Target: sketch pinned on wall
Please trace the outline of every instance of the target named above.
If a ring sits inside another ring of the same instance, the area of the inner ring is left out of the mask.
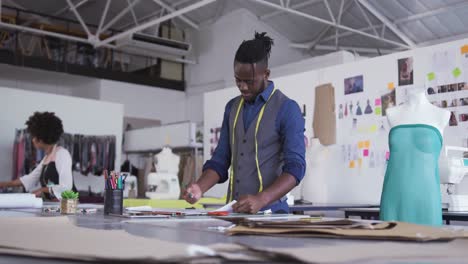
[[[384,121],[381,121],[380,130],[380,132],[385,132],[386,130],[384,125]]]
[[[449,121],[449,126],[458,126],[458,122],[456,117],[456,113],[455,111],[451,111],[451,115]]]
[[[216,128],[211,128],[210,131],[211,136],[210,139],[210,155],[212,156],[218,144],[220,136],[221,128],[222,127],[214,127]]]
[[[350,169],[363,168],[361,169],[372,168],[378,168],[386,165],[386,156],[390,153],[386,150],[373,144],[371,140],[361,140],[351,144],[347,144],[341,145],[342,157],[343,163],[346,168]]]
[[[346,163],[347,161],[347,154],[346,147],[345,145],[341,145],[341,158],[343,163]]]
[[[373,112],[372,108],[370,104],[370,100],[368,99],[367,98],[367,103],[364,113],[367,114],[372,114]]]
[[[356,115],[362,115],[362,112],[359,101],[357,101],[356,104],[357,110],[356,111]]]
[[[447,50],[443,50],[435,51],[432,56],[432,65],[434,69],[434,72],[447,72],[452,71],[454,67],[454,63],[456,62],[456,50],[454,49],[445,49]]]
[[[468,120],[468,112],[466,113],[459,114],[459,122],[467,122]]]
[[[396,101],[395,90],[392,90],[392,91],[386,94],[382,95],[381,99],[382,103],[382,116],[386,116],[386,110],[391,107],[393,107],[396,105]]]
[[[357,76],[351,77],[344,79],[344,93],[345,95],[362,92],[364,91],[363,75],[361,75]]]
[[[461,91],[468,90],[468,83],[462,82],[458,83],[456,83],[443,85],[432,87],[428,87],[426,90],[427,95],[442,94],[447,93],[451,93]]]
[[[412,56],[407,58],[403,58],[398,60],[398,72],[399,86],[410,85],[414,84],[413,83],[413,60]]]
[[[375,168],[376,166],[374,151],[371,151],[370,153],[369,168]]]
[[[347,117],[348,116],[348,112],[347,103],[345,103],[344,108],[344,117]]]
[[[338,113],[339,111],[338,117],[339,119],[343,119],[344,115],[343,114],[343,105],[341,104],[339,104],[339,108]]]

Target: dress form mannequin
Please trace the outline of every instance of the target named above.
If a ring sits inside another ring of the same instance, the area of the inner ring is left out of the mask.
[[[450,116],[450,112],[435,106],[430,103],[426,97],[424,90],[416,89],[416,90],[409,92],[408,103],[395,107],[386,109],[387,118],[391,127],[407,124],[424,124],[432,126],[438,129],[441,135],[443,135],[443,129],[447,126]]]
[[[180,186],[178,176],[180,157],[172,152],[172,150],[168,147],[164,147],[161,152],[155,155],[156,163],[155,162],[156,172],[154,173],[150,173],[148,176],[148,183],[150,190],[152,189],[155,191],[146,192],[146,196],[152,199],[178,199],[180,194]]]
[[[161,172],[172,173],[177,175],[179,170],[180,157],[172,152],[172,150],[168,147],[164,147],[161,152],[155,155],[156,161],[155,165],[156,169],[157,172]]]
[[[310,142],[310,146],[306,150],[306,159],[307,163],[306,170],[306,174],[302,182],[302,187],[301,185],[303,199],[315,203],[322,203],[326,202],[327,194],[326,178],[327,174],[327,163],[330,155],[328,147],[321,144],[319,138],[312,138]]]
[[[408,102],[398,107],[387,109],[387,117],[391,128],[389,136],[390,154],[382,192],[381,201],[380,219],[386,221],[399,221],[438,226],[442,225],[442,215],[440,185],[440,181],[438,163],[440,151],[442,147],[442,133],[449,120],[450,112],[433,106],[426,98],[424,93],[419,90],[409,94]]]

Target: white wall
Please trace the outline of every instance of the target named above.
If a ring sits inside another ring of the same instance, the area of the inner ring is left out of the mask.
[[[372,103],[372,108],[376,109],[373,101],[389,91],[387,86],[391,81],[395,84],[398,104],[399,96],[412,87],[425,87],[427,73],[434,71],[432,60],[432,54],[436,51],[449,50],[457,54],[456,61],[450,61],[452,68],[458,66],[465,75],[468,69],[463,67],[461,61],[460,47],[468,43],[468,39],[458,41],[420,49],[330,67],[294,75],[289,75],[273,79],[278,87],[287,95],[301,104],[307,104],[306,123],[306,136],[311,136],[311,130],[314,105],[314,88],[320,84],[331,83],[335,89],[335,104],[336,108],[340,103],[354,102],[354,111],[356,111],[356,103],[359,99],[363,112],[368,98]],[[369,168],[369,159],[362,156],[362,150],[358,150],[359,156],[363,161],[363,167],[349,168],[349,164],[343,157],[340,147],[349,145],[356,146],[359,141],[369,140],[371,144],[370,150],[385,154],[388,149],[388,137],[389,127],[385,116],[379,116],[374,114],[358,117],[359,128],[364,128],[374,124],[379,127],[383,123],[386,131],[360,131],[352,128],[352,118],[340,120],[337,116],[337,144],[331,147],[330,167],[325,168],[323,175],[317,175],[318,170],[312,170],[310,177],[320,177],[325,179],[328,191],[325,202],[338,203],[366,203],[379,204],[380,197],[385,171],[385,161],[375,168]],[[210,140],[210,128],[220,126],[226,101],[239,94],[234,87],[205,94],[205,109],[204,114],[205,130],[205,158],[209,158]],[[398,74],[397,59],[413,56],[414,62],[414,86],[406,86],[398,87]],[[444,135],[444,144],[460,146],[467,143],[468,133],[468,122],[459,123],[458,127],[446,127]],[[357,75],[364,75],[364,92],[344,96],[344,79]],[[444,85],[456,82],[468,81],[468,77],[462,75],[457,81],[454,77],[441,81]],[[458,190],[460,194],[468,194],[468,179],[464,179]],[[468,106],[463,106],[452,109],[460,113],[468,113]],[[217,195],[225,193],[227,187],[218,188],[210,195]],[[457,92],[457,97],[468,97],[468,90]],[[303,186],[307,191],[317,187],[312,179],[309,186]]]
[[[0,172],[1,170],[0,181],[10,180],[12,176],[12,158],[15,130],[19,128],[24,128],[26,119],[36,111],[51,111],[56,113],[62,120],[65,132],[74,134],[95,135],[115,135],[117,144],[116,165],[120,164],[121,142],[122,138],[123,106],[119,104],[103,102],[66,96],[26,91],[15,89],[0,87],[0,103],[5,111],[0,111]]]
[[[0,64],[0,86],[23,90],[71,96],[119,103],[125,105],[125,116],[137,118],[156,120],[160,120],[164,123],[169,123],[182,121],[186,120],[185,102],[186,98],[184,92],[176,91],[154,87],[115,81],[105,80],[49,71]]]
[[[104,101],[120,103],[124,105],[126,117],[133,117],[151,119],[161,120],[162,124],[177,122],[186,120],[185,101],[185,93],[183,92],[128,83],[105,80],[101,80],[101,86],[100,99]]]
[[[42,70],[30,68],[13,66],[4,64],[0,64],[0,86],[24,90],[35,91],[56,94],[80,97],[82,98],[99,99],[100,80],[95,78],[89,78],[81,76]]]

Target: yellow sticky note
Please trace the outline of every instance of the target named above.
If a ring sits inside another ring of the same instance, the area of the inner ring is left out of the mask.
[[[350,161],[349,166],[349,168],[355,168],[355,164],[354,160],[352,161]]]
[[[368,140],[366,141],[364,141],[364,148],[369,149],[370,147],[370,141]]]
[[[389,82],[387,86],[389,90],[393,90],[395,87],[394,88],[394,84],[395,83],[391,82],[390,83]]]
[[[429,73],[427,75],[429,81],[431,81],[435,79],[435,73],[433,72]]]
[[[364,142],[363,141],[359,141],[358,144],[358,148],[360,149],[364,148]]]
[[[452,72],[453,76],[456,78],[460,76],[462,72],[461,71],[457,66]]]
[[[362,160],[361,157],[358,161],[358,165],[360,169],[362,166]]]
[[[373,133],[377,131],[377,125],[372,125],[369,130],[370,130],[371,133]]]
[[[375,112],[376,115],[381,115],[381,107],[376,107],[374,112]]]
[[[461,54],[463,54],[468,53],[468,45],[463,45],[465,46],[462,46],[460,50],[461,50]]]

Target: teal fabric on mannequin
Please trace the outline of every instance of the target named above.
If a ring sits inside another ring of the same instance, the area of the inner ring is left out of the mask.
[[[438,163],[440,151],[442,147],[442,137],[438,129],[432,126],[420,124],[413,124],[409,125],[399,125],[392,128],[389,134],[390,157],[387,168],[381,197],[380,212],[380,219],[387,221],[400,221],[428,225],[438,226],[442,225],[442,215],[440,185],[439,170]]]

